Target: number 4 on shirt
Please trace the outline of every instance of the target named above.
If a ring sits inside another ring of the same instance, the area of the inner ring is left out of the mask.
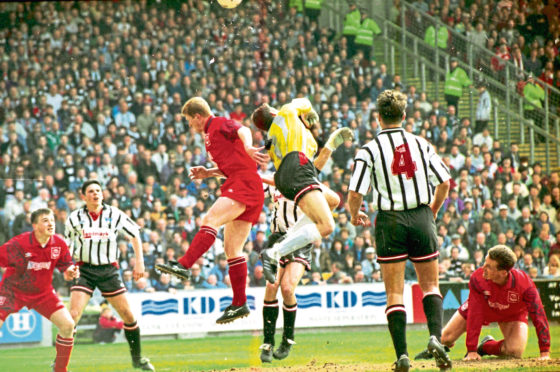
[[[394,152],[393,157],[393,161],[391,166],[391,170],[393,175],[397,175],[406,174],[407,179],[413,178],[417,168],[416,164],[412,159],[408,145],[406,143],[397,147]]]

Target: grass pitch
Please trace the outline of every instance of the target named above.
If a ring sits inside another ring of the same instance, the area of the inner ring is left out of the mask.
[[[252,336],[224,336],[199,339],[143,341],[143,355],[149,357],[158,371],[240,370],[244,371],[273,370],[294,371],[368,371],[389,370],[395,358],[391,338],[387,330],[379,328],[371,331],[350,332],[346,330],[324,333],[296,333],[296,343],[289,357],[285,360],[262,365],[259,358],[259,348],[263,337],[259,334]],[[128,346],[124,343],[107,345],[77,344],[74,348],[69,368],[70,372],[101,371],[132,371]],[[552,347],[551,352],[553,361],[549,363],[538,363],[530,360],[514,361],[502,361],[485,357],[486,364],[466,364],[459,361],[465,353],[464,336],[459,339],[456,346],[451,352],[452,359],[456,361],[454,371],[491,370],[522,371],[560,371],[560,348],[557,341],[560,337],[560,326],[556,325],[551,328]],[[8,372],[48,371],[55,354],[54,347],[48,348],[34,348],[4,349],[0,350],[0,370]],[[409,330],[407,334],[408,350],[412,357],[426,346],[428,335],[427,330]],[[534,328],[530,327],[528,345],[523,358],[534,358],[539,355],[538,346]],[[413,363],[412,370],[435,371],[433,361],[418,363]],[[484,328],[480,338],[487,334],[491,334],[499,339],[501,334],[498,328]],[[279,344],[280,334],[276,336]]]

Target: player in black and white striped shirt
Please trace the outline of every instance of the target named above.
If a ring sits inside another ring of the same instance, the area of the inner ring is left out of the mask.
[[[423,294],[423,303],[430,333],[428,348],[435,358],[439,369],[451,369],[451,362],[440,342],[443,319],[442,299],[438,284],[438,251],[435,224],[435,218],[448,193],[450,175],[448,169],[429,143],[424,139],[407,132],[400,126],[405,118],[406,96],[399,92],[387,90],[378,96],[377,105],[382,129],[376,138],[361,148],[354,159],[354,168],[350,183],[348,201],[353,225],[365,225],[367,215],[360,211],[364,196],[371,187],[373,194],[373,205],[378,211],[375,226],[375,236],[377,251],[387,295],[386,314],[396,353],[395,371],[409,371],[410,365],[406,344],[406,315],[403,298],[404,274],[406,260],[410,259],[414,264]]]
[[[86,204],[83,208],[77,209],[70,214],[65,225],[65,237],[75,259],[80,267],[81,276],[71,288],[70,311],[76,325],[97,286],[102,294],[118,313],[124,322],[125,336],[129,344],[134,367],[144,370],[155,371],[149,359],[141,357],[140,330],[125,295],[126,289],[120,277],[118,266],[119,251],[117,245],[117,237],[120,232],[129,236],[135,253],[135,264],[133,270],[133,275],[135,280],[142,278],[145,270],[139,229],[138,225],[119,209],[103,203],[103,194],[100,182],[96,180],[88,180],[81,186],[82,198]]]

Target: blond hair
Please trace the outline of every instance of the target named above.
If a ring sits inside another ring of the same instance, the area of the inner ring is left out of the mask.
[[[193,97],[188,100],[183,106],[180,113],[184,116],[188,116],[192,117],[197,114],[199,114],[204,117],[211,116],[212,112],[208,102],[201,97]]]
[[[488,257],[493,260],[497,262],[497,269],[502,270],[510,271],[513,267],[517,261],[517,257],[513,251],[508,247],[504,245],[497,245],[493,247],[488,251]]]

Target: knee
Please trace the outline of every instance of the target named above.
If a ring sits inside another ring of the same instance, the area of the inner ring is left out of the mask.
[[[71,309],[70,312],[70,314],[73,320],[73,323],[76,324],[78,323],[81,317],[81,310],[79,309]]]
[[[327,198],[327,202],[329,206],[330,209],[333,210],[340,204],[340,199],[339,195],[333,192],[334,193],[330,193]]]
[[[442,331],[441,339],[441,343],[449,347],[453,346],[454,342],[453,338],[452,340],[452,335],[450,331],[446,328],[445,327]]]
[[[69,319],[60,325],[59,329],[60,333],[63,337],[68,338],[72,336],[74,330],[75,324],[75,322],[71,319]]]
[[[204,215],[201,221],[202,225],[203,226],[207,226],[214,227],[215,223],[214,224],[214,219],[208,213]]]
[[[282,296],[285,300],[293,297],[295,292],[294,287],[290,284],[292,283],[282,283],[281,288]]]
[[[331,218],[328,220],[323,222],[317,226],[318,229],[321,235],[321,236],[326,237],[333,233],[335,228],[334,220]]]
[[[510,357],[515,358],[522,358],[523,352],[524,351],[522,347],[508,345],[504,343],[502,351],[503,354]]]

